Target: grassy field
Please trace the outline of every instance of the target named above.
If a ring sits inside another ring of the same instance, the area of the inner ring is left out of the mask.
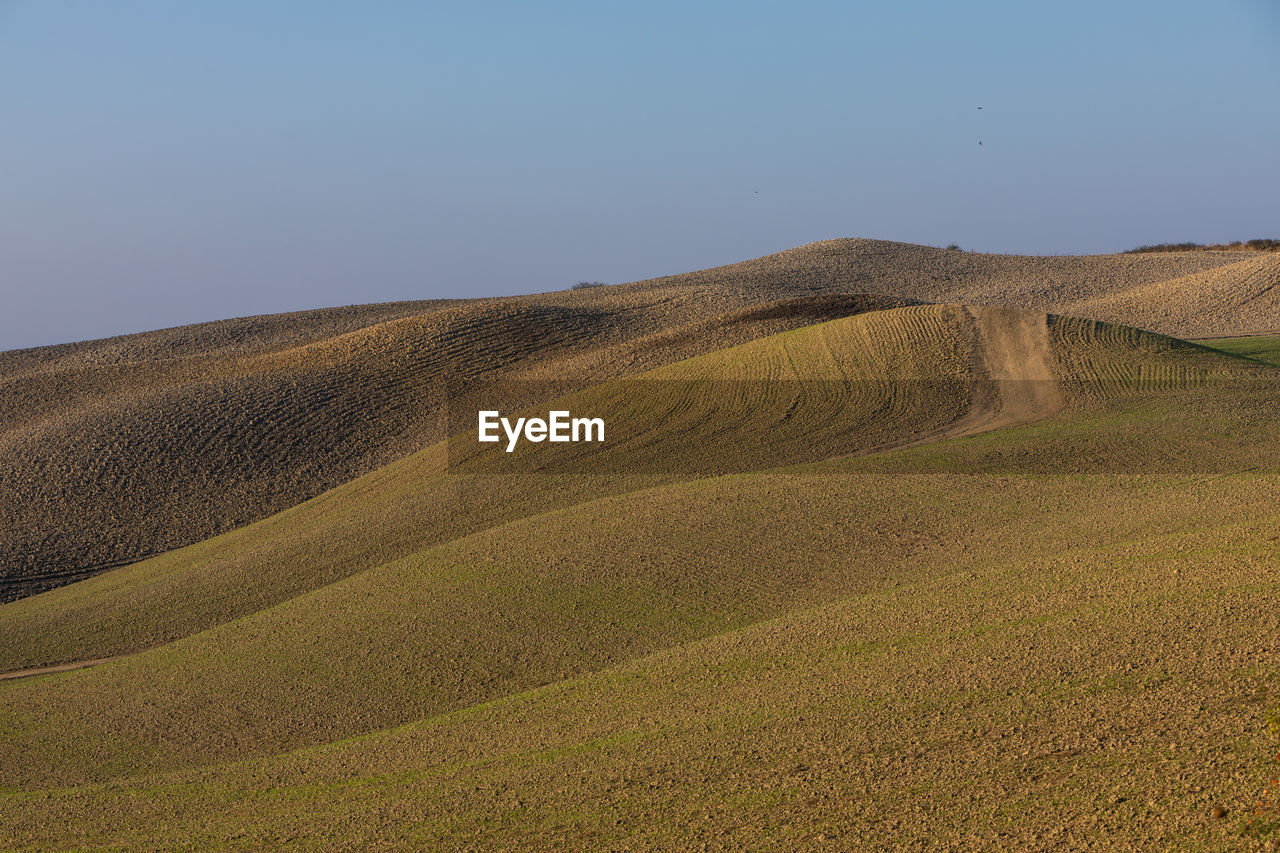
[[[1259,348],[1229,353],[1097,322],[940,305],[864,313],[751,341],[573,392],[556,405],[602,413],[621,430],[618,443],[545,464],[532,454],[474,453],[466,436],[444,441],[275,515],[194,546],[0,607],[0,670],[124,655],[87,669],[0,682],[0,835],[10,847],[379,846],[526,848],[1062,849],[1066,847],[1250,849],[1275,834],[1274,782],[1280,763],[1277,585],[1280,581],[1280,465],[1275,456],[1280,377]]]
[[[1236,355],[1245,357],[1276,366],[1280,366],[1280,336],[1248,336],[1210,340],[1200,342],[1207,346]]]

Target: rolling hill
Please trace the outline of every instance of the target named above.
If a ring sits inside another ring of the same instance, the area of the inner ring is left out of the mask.
[[[1214,798],[1245,797],[1242,766],[1265,774],[1265,671],[1255,670],[1273,626],[1270,531],[1276,486],[1272,425],[1253,413],[1280,400],[1271,367],[1111,324],[941,304],[872,311],[777,334],[576,391],[549,405],[602,412],[624,438],[549,466],[488,452],[457,435],[276,516],[197,545],[0,608],[7,667],[123,655],[88,669],[7,681],[0,687],[7,794],[24,807],[5,812],[5,833],[21,843],[275,844],[288,838],[373,843],[385,832],[423,844],[558,845],[576,839],[682,846],[721,826],[726,844],[877,844],[912,826],[998,845],[1057,824],[1071,837],[1158,841],[1161,831],[1222,840],[1202,821],[1126,804],[1130,788],[1156,793],[1170,765]],[[1085,821],[1098,790],[1033,784],[1045,775],[1080,782],[1117,760],[1107,818]],[[957,795],[992,805],[937,819],[938,809]],[[397,806],[369,821],[347,820],[387,794]],[[1196,664],[1208,648],[1222,658],[1209,672]],[[1120,717],[1144,723],[1116,740]],[[1203,626],[1189,647],[1185,625]]]
[[[12,605],[0,630],[0,671],[132,652],[230,621],[323,585],[473,531],[584,500],[709,473],[751,470],[851,453],[974,425],[1002,416],[999,401],[973,393],[987,369],[977,348],[981,326],[959,307],[922,306],[867,313],[765,338],[589,388],[556,404],[605,414],[616,443],[573,466],[571,457],[557,469],[532,470],[525,461],[538,453],[451,453],[451,443],[468,449],[481,447],[464,435],[435,445],[255,525]],[[493,386],[501,396],[512,396],[508,382]],[[493,477],[501,477],[502,490],[492,489]]]
[[[442,438],[445,394],[457,397],[472,383],[489,384],[554,362],[554,377],[539,384],[509,383],[509,392],[545,395],[810,322],[901,302],[857,295],[776,300],[745,308],[729,294],[704,300],[656,289],[602,300],[575,291],[546,300],[484,301],[462,305],[370,306],[335,324],[304,315],[297,340],[281,334],[278,322],[231,322],[184,336],[171,331],[87,345],[53,348],[45,360],[23,352],[0,361],[0,528],[6,547],[0,559],[0,594],[12,599],[202,539],[274,513]],[[498,401],[510,406],[532,401],[518,396]],[[599,359],[572,357],[585,351]]]
[[[1197,344],[1100,319],[1045,312],[1045,299],[1110,299],[1106,310],[1147,310],[1118,297],[1187,277],[1168,294],[1224,293],[1229,276],[1266,291],[1266,261],[1205,253],[1018,260],[866,241],[837,241],[673,279],[480,303],[380,306],[6,355],[10,453],[36,442],[68,466],[96,435],[136,429],[136,438],[94,452],[141,473],[81,492],[84,537],[120,529],[172,550],[0,605],[0,674],[0,731],[0,838],[13,848],[124,847],[726,848],[883,849],[931,844],[971,849],[1156,848],[1245,849],[1275,836],[1280,816],[1269,781],[1279,769],[1277,629],[1280,368],[1263,338]],[[557,408],[604,418],[610,440],[598,445],[522,445],[512,453],[474,440],[480,405],[529,416]],[[63,468],[37,477],[48,518],[71,518]],[[271,386],[307,376],[335,391],[305,404]],[[227,492],[217,476],[262,465],[259,491]],[[1222,309],[1211,327],[1219,335],[1254,321],[1247,311]],[[11,531],[41,531],[8,492]],[[143,517],[159,532],[185,513],[195,519],[172,534],[136,532]],[[167,479],[186,503],[156,503]]]
[[[1224,336],[1280,328],[1273,291],[1276,256],[1248,251],[1063,257],[985,255],[879,241],[840,240],[817,243],[736,265],[636,283],[526,297],[385,304],[224,321],[85,343],[0,353],[0,565],[0,601],[21,597],[204,539],[270,515],[442,439],[445,400],[506,379],[543,380],[543,384],[508,382],[510,408],[798,326],[883,307],[914,302],[996,305],[1095,318],[1181,336]]]

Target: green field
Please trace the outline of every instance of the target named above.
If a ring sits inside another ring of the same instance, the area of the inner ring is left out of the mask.
[[[90,668],[0,682],[0,836],[11,847],[151,847],[698,848],[876,849],[916,844],[991,849],[1137,848],[1245,849],[1277,831],[1273,778],[1280,769],[1280,679],[1275,638],[1280,635],[1280,462],[1276,457],[1280,371],[1264,363],[1265,343],[1227,353],[1107,324],[953,306],[921,306],[868,313],[785,332],[581,390],[547,406],[602,413],[628,440],[540,467],[536,453],[485,454],[461,434],[256,523],[144,562],[0,607],[0,671],[118,656]]]
[[[1276,366],[1280,366],[1280,336],[1248,336],[1244,337],[1227,338],[1201,341],[1204,345],[1226,352],[1260,361]]]

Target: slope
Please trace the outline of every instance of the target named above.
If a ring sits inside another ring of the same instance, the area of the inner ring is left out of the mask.
[[[573,388],[789,328],[901,302],[856,296],[784,300],[748,307],[724,293],[697,298],[658,289],[630,294],[586,295],[577,292],[542,298],[378,306],[327,323],[309,314],[291,321],[263,317],[256,336],[239,321],[158,333],[8,356],[9,370],[0,373],[0,542],[0,599],[18,597],[204,538],[271,514],[443,438],[444,385],[453,393],[555,359],[554,381],[506,386],[515,396],[499,401],[515,407],[532,401],[519,394],[553,396]],[[573,363],[573,354],[602,350],[609,361]]]
[[[918,838],[974,849],[1144,848],[1251,849],[1240,821],[1275,771],[1265,717],[1276,688],[1276,549],[1265,537],[1276,525],[1273,477],[1158,488],[1098,477],[1069,489],[967,478],[936,495],[940,503],[972,493],[973,523],[1009,550],[965,552],[954,539],[928,539],[930,568],[874,582],[845,598],[385,732],[275,757],[68,788],[9,790],[0,832],[16,845],[235,846],[321,845],[588,849],[716,846],[895,850]],[[818,500],[815,530],[844,523],[865,504],[831,505]],[[1227,804],[1230,820],[1215,822],[1205,816],[1215,801]],[[847,489],[848,477],[826,482],[828,492]]]
[[[866,449],[938,430],[969,414],[975,373],[974,326],[968,311],[933,305],[869,313],[782,334],[595,387],[557,405],[602,414],[611,425],[606,448],[579,459],[570,446],[557,468],[534,470],[528,463],[546,458],[532,446],[512,455],[461,434],[263,521],[174,552],[0,608],[0,671],[132,652],[223,623],[349,575],[496,524],[596,497],[706,473],[756,469]],[[475,385],[478,392],[509,399],[547,387],[540,380]],[[474,431],[474,419],[484,399],[462,425]]]
[[[984,554],[992,561],[1012,550],[1007,537],[971,537],[976,515],[960,513],[938,520],[937,506],[968,505],[969,479],[948,474],[901,489],[897,473],[874,477],[876,458],[850,456],[847,429],[827,430],[832,422],[874,423],[902,411],[908,442],[948,398],[960,424],[971,417],[995,427],[1035,415],[1021,386],[1010,394],[998,383],[990,405],[959,383],[920,384],[921,370],[944,380],[967,369],[976,348],[963,345],[966,329],[987,331],[981,353],[1006,353],[1000,364],[1033,364],[1033,387],[1054,387],[1040,372],[1069,353],[1009,358],[1049,339],[1043,317],[935,306],[900,309],[835,321],[685,362],[600,392],[603,400],[641,400],[635,409],[651,421],[598,467],[650,470],[664,447],[663,464],[685,472],[704,457],[708,438],[720,442],[719,462],[739,471],[834,457],[868,476],[764,474],[701,479],[621,494],[529,517],[436,544],[211,629],[83,672],[13,681],[0,690],[8,714],[6,778],[41,784],[61,784],[276,752],[347,736],[462,707],[847,595]],[[125,585],[104,586],[123,570],[86,583],[122,595],[92,608],[65,608],[74,587],[1,607],[6,644],[20,650],[47,643],[56,619],[66,644],[171,617],[172,607]],[[845,397],[789,395],[752,399],[755,416],[737,435],[709,426],[701,398],[692,379],[765,376],[784,386],[790,369],[803,376],[853,377]],[[1257,368],[1175,342],[1134,333],[1133,361],[1198,366],[1206,383],[1181,383],[1194,392],[1243,385]],[[591,468],[544,476],[501,455],[496,468],[478,454],[457,463],[458,473],[508,497],[529,488],[549,506],[561,484],[590,480]],[[1019,529],[1046,526],[1061,510],[1057,503],[1027,515]],[[671,399],[699,416],[654,425],[651,415],[672,410]],[[224,599],[256,581],[216,572]],[[1011,553],[1049,555],[1063,546],[1052,537]],[[950,557],[901,545],[922,541],[946,543]],[[895,402],[904,385],[927,402],[917,408]],[[975,492],[990,501],[1005,486],[992,481]],[[1096,348],[1103,352],[1125,336],[1113,334]],[[188,578],[162,580],[188,590]],[[295,575],[308,563],[280,567]],[[922,388],[954,395],[924,397]],[[1010,508],[994,499],[996,517]]]
[[[1275,366],[1280,366],[1280,336],[1271,336],[1259,335],[1201,340],[1202,344],[1219,350]]]
[[[1280,256],[1267,255],[1164,281],[1140,285],[1115,293],[1078,300],[1067,306],[1067,313],[1159,330],[1182,337],[1204,337],[1227,334],[1258,334],[1280,330]]]
[[[3,684],[6,801],[0,828],[15,845],[239,845],[316,844],[520,847],[887,847],[910,837],[970,847],[1044,849],[1093,845],[1242,847],[1239,821],[1211,823],[1203,815],[1218,800],[1240,815],[1269,779],[1268,691],[1276,690],[1277,476],[1274,458],[1276,373],[1152,335],[1058,319],[1046,327],[1064,407],[1052,418],[891,453],[681,482],[585,503],[454,540],[166,647],[85,670]],[[416,718],[422,721],[334,744],[272,754]],[[1198,468],[1165,467],[1188,447]]]
[[[224,532],[286,508],[442,439],[442,383],[467,385],[517,377],[547,382],[506,386],[527,395],[500,401],[514,408],[600,382],[809,323],[909,301],[976,303],[1087,315],[1179,334],[1194,329],[1220,335],[1280,326],[1264,289],[1270,280],[1255,252],[1211,252],[1075,257],[1033,257],[984,255],[880,241],[838,240],[806,246],[739,264],[618,286],[521,297],[373,305],[218,322],[91,342],[0,354],[0,563],[0,600],[26,595]],[[1160,292],[1174,307],[1168,316],[1151,313],[1145,289],[1188,276],[1213,284]]]
[[[1111,306],[1109,316],[1096,316],[1080,310],[1093,301],[1120,297],[1137,289],[1190,276],[1209,274],[1221,287],[1238,291],[1240,307],[1236,312],[1215,311],[1211,316],[1213,329],[1204,336],[1242,334],[1278,327],[1274,303],[1249,299],[1267,288],[1267,277],[1257,278],[1255,267],[1274,264],[1275,254],[1251,251],[1215,251],[1077,256],[993,255],[874,240],[841,239],[818,242],[746,262],[625,286],[632,287],[679,283],[689,287],[731,286],[779,292],[831,293],[842,290],[897,295],[922,301],[993,305],[1099,319],[1175,335],[1183,331],[1177,324],[1195,315],[1206,295],[1173,287],[1165,296],[1174,303],[1168,320],[1159,313],[1161,308],[1136,300]]]

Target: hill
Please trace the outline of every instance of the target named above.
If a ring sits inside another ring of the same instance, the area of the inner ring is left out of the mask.
[[[519,393],[549,395],[754,337],[901,301],[855,295],[767,301],[753,306],[726,293],[696,298],[666,289],[598,297],[578,291],[543,299],[488,300],[458,305],[375,306],[341,315],[342,323],[308,314],[291,320],[231,321],[181,334],[176,330],[85,345],[11,354],[0,365],[0,447],[0,597],[16,598],[202,539],[273,513],[441,439],[445,396],[554,363],[554,380],[505,386],[518,396],[497,400],[509,407],[528,402]],[[297,339],[281,331],[297,325]]]
[[[494,400],[509,409],[798,326],[911,302],[986,304],[1085,316],[1181,335],[1227,335],[1280,327],[1271,294],[1277,268],[1257,252],[1198,252],[1076,257],[1029,257],[986,255],[867,240],[819,242],[745,263],[630,284],[513,298],[374,305],[218,322],[99,341],[0,354],[0,600],[21,597],[204,539],[276,513],[434,443],[445,435],[445,401],[501,384],[512,396]]]
[[[1075,315],[1114,320],[1124,317],[1132,325],[1168,330],[1182,337],[1203,338],[1277,331],[1280,315],[1280,255],[1270,253],[1263,256],[1168,280],[1136,286],[1125,291],[1077,301],[1068,307]],[[1141,324],[1131,321],[1141,317]]]
[[[518,453],[476,452],[473,423],[457,436],[260,522],[174,552],[8,606],[0,626],[0,671],[129,653],[210,628],[351,575],[476,531],[585,500],[709,474],[757,470],[962,433],[1048,413],[1057,402],[1050,398],[1041,412],[1027,411],[1025,393],[1001,396],[990,380],[1008,378],[1007,341],[1021,339],[1041,358],[1028,369],[1044,372],[1049,355],[1044,322],[1003,311],[974,312],[955,306],[922,306],[871,312],[783,333],[589,388],[553,404],[604,416],[615,438],[606,449],[578,459],[574,448],[562,452],[556,467],[534,467],[529,463],[546,457],[531,445]],[[499,397],[517,397],[506,382],[487,387]]]
[[[554,405],[602,411],[627,439],[593,454],[569,453],[555,463],[469,451],[471,439],[455,436],[280,514],[182,550],[0,608],[8,667],[125,654],[89,669],[0,682],[6,807],[0,831],[17,845],[410,844],[425,846],[887,846],[914,836],[969,846],[1234,845],[1241,827],[1205,820],[1208,803],[1222,800],[1237,814],[1266,780],[1275,586],[1275,425],[1261,415],[1278,402],[1274,368],[1146,332],[1040,314],[937,304],[868,312],[773,335],[572,392]]]

